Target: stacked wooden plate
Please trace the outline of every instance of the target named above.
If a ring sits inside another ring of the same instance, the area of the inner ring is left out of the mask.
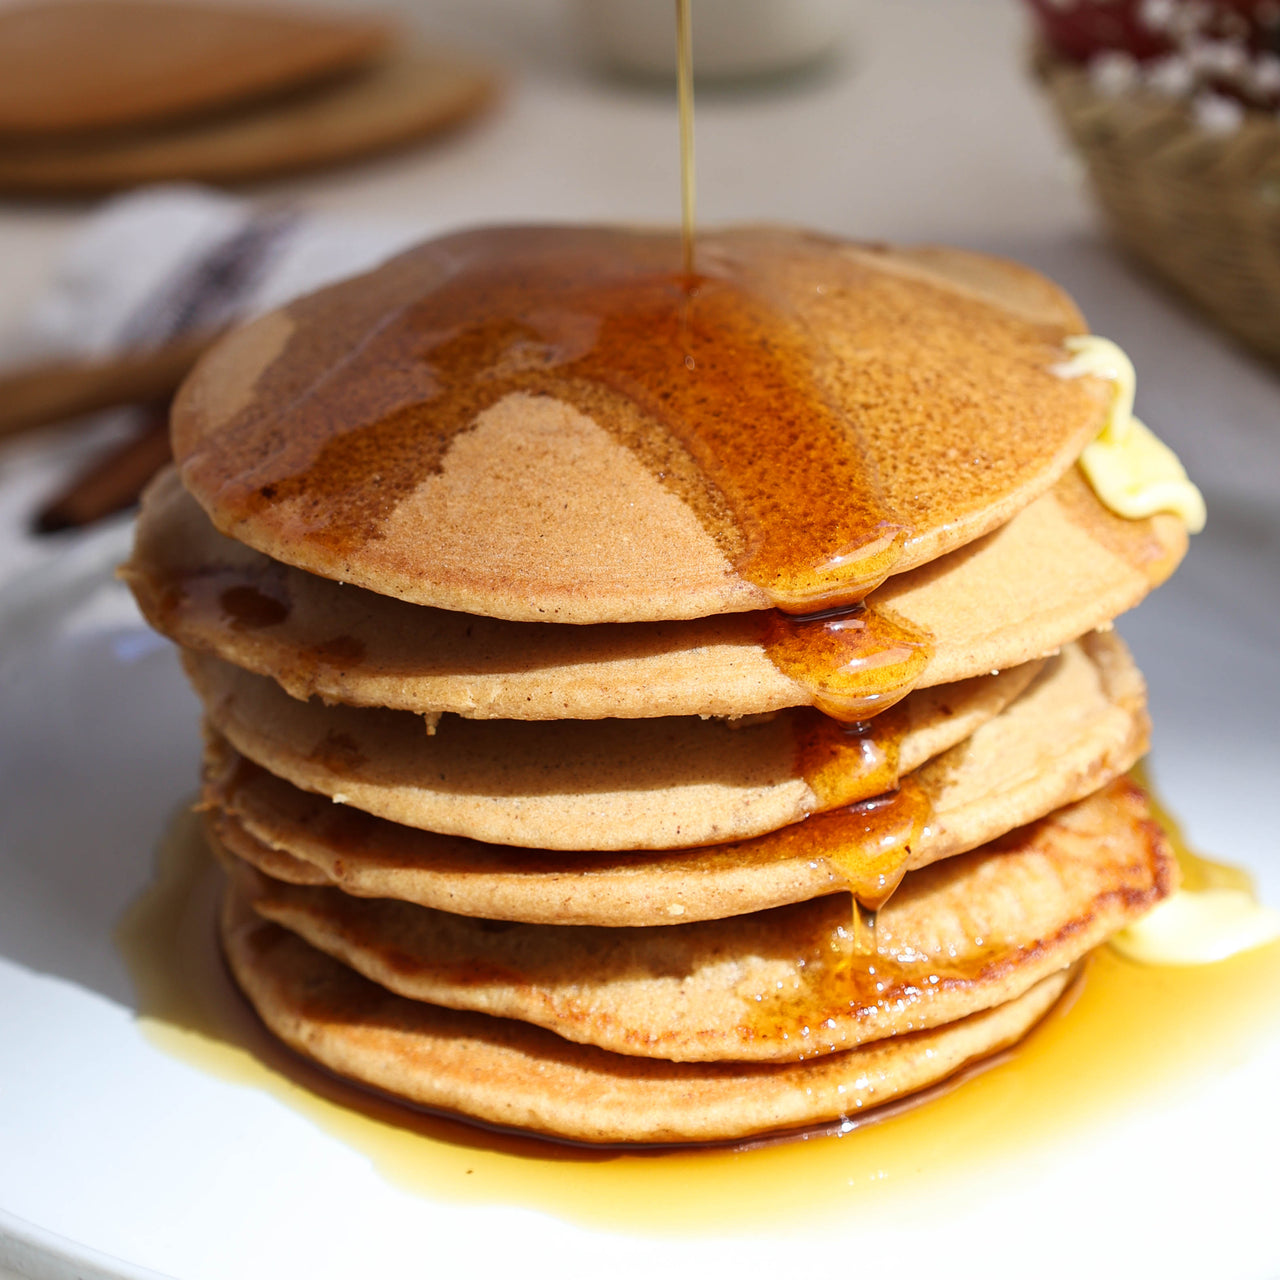
[[[165,180],[236,182],[325,165],[409,142],[468,117],[492,99],[495,85],[490,73],[448,53],[417,47],[381,21],[333,13],[158,0],[43,0],[0,10],[0,191],[32,194],[94,192]]]

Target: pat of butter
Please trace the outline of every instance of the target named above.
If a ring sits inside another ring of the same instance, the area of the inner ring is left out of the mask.
[[[1231,888],[1211,888],[1200,891],[1180,890],[1112,938],[1110,944],[1130,959],[1153,965],[1191,965],[1212,963],[1280,939],[1280,911],[1262,905],[1246,890]]]
[[[1178,515],[1190,533],[1198,533],[1204,528],[1206,516],[1204,500],[1196,486],[1190,482],[1178,456],[1135,417],[1131,417],[1123,439],[1116,443],[1101,436],[1083,450],[1079,464],[1094,491],[1106,507],[1125,518],[1139,519],[1163,510]]]
[[[1200,531],[1205,525],[1205,504],[1199,490],[1192,484],[1176,455],[1133,415],[1136,376],[1132,362],[1116,343],[1096,335],[1073,335],[1064,343],[1072,358],[1053,367],[1061,377],[1096,376],[1110,380],[1116,388],[1107,419],[1096,440],[1084,449],[1079,464],[1099,500],[1116,514],[1129,519],[1143,518],[1163,510],[1178,515],[1192,534]]]

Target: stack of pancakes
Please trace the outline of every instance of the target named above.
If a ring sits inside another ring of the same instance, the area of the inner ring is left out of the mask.
[[[1109,622],[1173,571],[1187,538],[1173,515],[1125,521],[1103,508],[1073,463],[1104,422],[1113,389],[1054,371],[1082,321],[1068,298],[1033,272],[975,254],[863,247],[795,231],[744,228],[699,239],[697,276],[682,276],[676,236],[600,229],[503,229],[448,236],[236,331],[203,360],[174,406],[175,470],[151,488],[126,576],[151,624],[177,641],[208,719],[204,806],[211,843],[229,872],[222,940],[234,976],[273,1033],[335,1071],[421,1105],[580,1141],[711,1141],[827,1124],[939,1080],[1021,1037],[1055,1001],[1087,952],[1172,890],[1177,869],[1126,772],[1147,745],[1143,680]]]

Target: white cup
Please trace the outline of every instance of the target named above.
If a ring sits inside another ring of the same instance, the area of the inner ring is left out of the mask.
[[[851,6],[849,0],[691,0],[694,74],[703,79],[734,79],[782,73],[818,60],[836,47],[845,31]],[[600,61],[627,72],[655,76],[674,76],[676,64],[675,0],[574,0],[586,37]]]

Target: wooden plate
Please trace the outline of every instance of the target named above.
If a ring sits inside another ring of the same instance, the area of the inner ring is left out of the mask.
[[[154,182],[182,180],[234,183],[319,167],[401,145],[466,119],[489,103],[495,95],[496,78],[488,71],[443,52],[403,47],[368,71],[245,110],[182,126],[58,144],[0,145],[0,191],[35,195],[92,193]]]

